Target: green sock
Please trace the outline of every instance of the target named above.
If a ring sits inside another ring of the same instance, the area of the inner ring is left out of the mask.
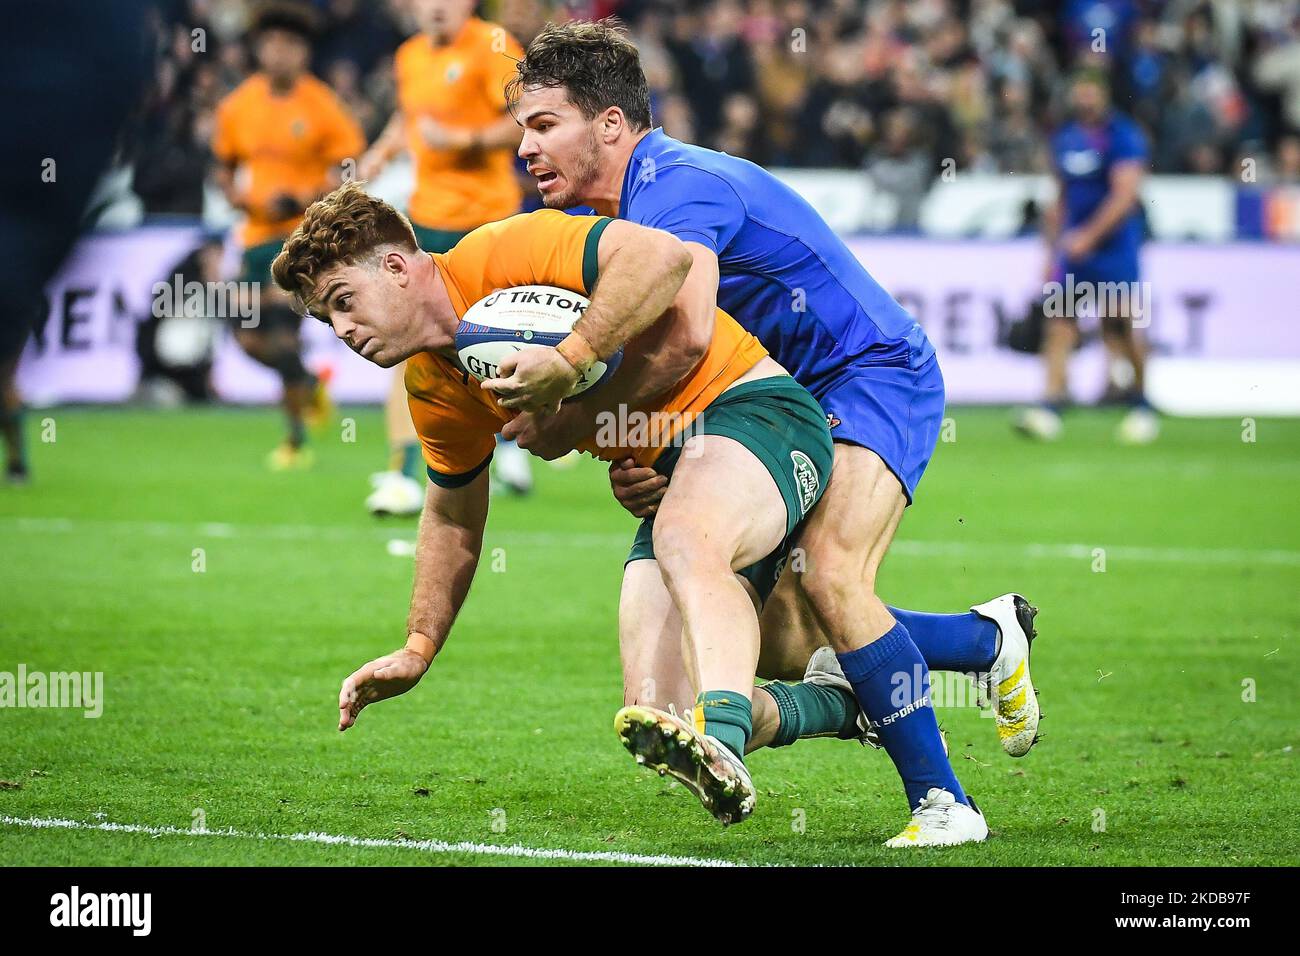
[[[401,472],[408,477],[422,484],[425,479],[425,473],[420,442],[405,443],[402,448]]]
[[[859,733],[856,723],[859,711],[858,703],[853,694],[838,688],[805,682],[791,683],[774,681],[763,685],[761,689],[769,693],[777,704],[780,717],[780,724],[770,747],[787,746],[802,738],[834,736],[843,739],[855,738]]]
[[[733,691],[715,690],[702,692],[696,699],[695,712],[695,725],[698,730],[703,724],[703,732],[720,741],[738,757],[743,758],[745,747],[752,733],[752,704],[745,696]]]

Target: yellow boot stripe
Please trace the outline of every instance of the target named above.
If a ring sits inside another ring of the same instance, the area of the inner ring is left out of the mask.
[[[1014,696],[1010,697],[1004,697],[999,700],[999,712],[1004,714],[1017,712],[1023,708],[1026,702],[1027,694],[1027,688],[1022,686]]]
[[[1027,731],[1028,717],[1022,717],[1015,720],[1010,720],[999,723],[997,730],[1000,738],[1006,738],[1014,736]]]
[[[1011,692],[1019,681],[1023,678],[1026,666],[1026,661],[1022,660],[1011,676],[999,683],[998,688],[1000,696],[1005,695]]]

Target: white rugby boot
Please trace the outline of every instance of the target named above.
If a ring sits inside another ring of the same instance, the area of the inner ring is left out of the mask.
[[[840,688],[857,699],[851,684],[847,679],[833,649],[828,646],[823,646],[814,651],[806,668],[804,682],[818,685]],[[862,732],[856,738],[862,745],[882,750],[882,745],[876,729],[864,712],[859,708],[856,727]],[[939,730],[945,754],[949,753],[946,731],[941,726]]]
[[[1027,437],[1041,441],[1054,441],[1060,438],[1063,432],[1063,423],[1060,415],[1051,409],[1041,406],[1032,406],[1021,410],[1015,421],[1015,429]]]
[[[635,758],[637,763],[655,770],[661,775],[670,775],[692,792],[712,815],[726,826],[746,819],[754,809],[756,797],[751,778],[743,762],[718,740],[697,730],[691,723],[675,715],[642,705],[633,705],[622,708],[615,716],[614,728],[625,747]]]
[[[512,441],[497,441],[492,464],[492,477],[509,492],[519,496],[525,496],[532,492],[534,482],[531,463],[531,455]]]
[[[366,499],[365,503],[368,510],[375,515],[411,516],[420,514],[425,500],[425,489],[416,481],[398,471],[389,471],[371,475],[371,483],[374,490]]]
[[[912,819],[904,830],[883,845],[887,848],[906,848],[956,845],[984,841],[989,834],[985,818],[971,800],[970,805],[958,803],[950,791],[932,787],[913,812]]]
[[[1150,407],[1138,406],[1130,410],[1120,422],[1116,430],[1116,439],[1124,444],[1135,445],[1143,445],[1152,443],[1159,437],[1160,423],[1157,415]]]
[[[984,681],[986,695],[995,712],[997,734],[1004,750],[1009,756],[1020,757],[1028,753],[1038,738],[1040,715],[1037,693],[1032,684],[1030,672],[1030,656],[1032,641],[1038,635],[1033,622],[1039,610],[1019,594],[1009,593],[971,607],[971,611],[995,623],[1000,631],[998,650],[995,660]]]

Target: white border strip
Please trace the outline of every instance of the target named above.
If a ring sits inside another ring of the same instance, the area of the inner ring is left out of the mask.
[[[0,825],[32,829],[58,829],[151,835],[156,836],[220,837],[266,841],[300,842],[366,848],[399,848],[437,854],[458,853],[487,856],[594,863],[613,863],[635,865],[723,868],[740,865],[727,860],[663,855],[632,854],[610,851],[579,851],[560,849],[542,849],[515,845],[503,846],[465,841],[454,843],[438,840],[422,840],[367,838],[312,832],[288,834],[272,834],[227,828],[215,830],[193,830],[176,827],[106,822],[91,823],[57,818],[22,818],[0,815]]]

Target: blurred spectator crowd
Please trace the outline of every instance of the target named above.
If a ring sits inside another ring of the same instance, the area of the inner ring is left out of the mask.
[[[704,0],[585,0],[574,5],[541,0],[487,0],[478,11],[527,43],[547,21],[617,15],[626,23],[640,48],[653,95],[656,121],[672,135],[777,167],[864,168],[881,188],[903,195],[918,193],[945,168],[992,173],[1039,173],[1048,171],[1047,137],[1064,115],[1069,70],[1081,64],[1101,65],[1111,80],[1115,104],[1139,120],[1151,142],[1153,172],[1228,176],[1263,185],[1300,182],[1300,0]],[[245,35],[253,0],[169,0],[164,6],[157,83],[127,145],[136,189],[148,213],[201,213],[214,106],[253,69]],[[313,66],[353,110],[371,140],[378,135],[393,108],[392,52],[415,29],[407,0],[311,0],[322,22]]]

